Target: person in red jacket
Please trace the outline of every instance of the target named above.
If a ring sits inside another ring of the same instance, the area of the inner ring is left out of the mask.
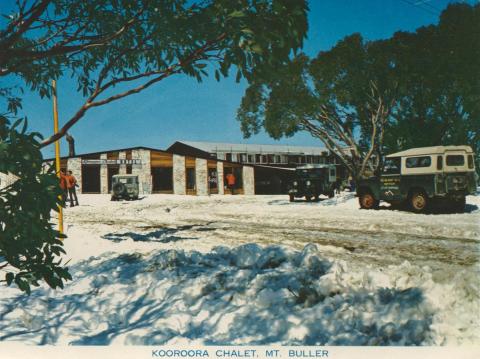
[[[72,171],[68,171],[68,173],[66,176],[68,192],[70,200],[70,206],[72,207],[76,205],[78,206],[79,205],[77,196],[76,191],[77,181],[76,179],[73,175]],[[75,200],[75,205],[74,203]]]
[[[234,194],[234,190],[236,182],[236,179],[232,170],[232,173],[228,173],[226,176],[227,185],[230,190],[232,195]]]
[[[67,199],[67,194],[68,188],[67,177],[64,169],[61,169],[59,175],[59,185],[62,190],[61,200],[62,202],[62,206],[65,207],[65,203]]]

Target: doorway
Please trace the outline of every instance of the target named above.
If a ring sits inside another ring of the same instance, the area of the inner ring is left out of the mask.
[[[151,168],[152,180],[152,191],[155,193],[173,193],[173,167],[155,167]]]
[[[100,165],[82,165],[82,193],[101,193],[100,184]]]

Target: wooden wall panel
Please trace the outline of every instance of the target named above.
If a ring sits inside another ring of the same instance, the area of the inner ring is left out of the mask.
[[[107,159],[115,160],[119,159],[119,152],[107,152]]]
[[[151,151],[151,167],[173,167],[173,155],[168,153],[159,152]]]
[[[188,167],[195,167],[195,159],[196,161],[195,157],[186,156],[185,159],[185,166]]]

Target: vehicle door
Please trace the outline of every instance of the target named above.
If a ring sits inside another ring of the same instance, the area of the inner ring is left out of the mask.
[[[401,158],[399,157],[386,158],[380,180],[380,199],[387,201],[394,201],[402,199],[402,195],[400,186],[401,178]]]

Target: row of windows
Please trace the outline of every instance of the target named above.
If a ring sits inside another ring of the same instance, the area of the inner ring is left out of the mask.
[[[324,156],[314,155],[306,155],[302,156],[294,155],[254,154],[238,153],[240,154],[224,153],[219,153],[217,156],[218,159],[224,159],[227,161],[232,162],[270,164],[322,164],[326,163],[326,159]]]
[[[427,168],[431,166],[432,162],[432,156],[420,156],[418,157],[413,157],[407,158],[405,162],[406,168]],[[384,174],[396,174],[400,173],[400,157],[395,158],[390,158],[386,159],[384,166]],[[465,155],[446,155],[446,165],[452,167],[457,166],[461,166],[465,165]],[[442,170],[444,161],[442,154],[437,157],[437,170]],[[468,163],[468,169],[474,169],[473,157],[472,155],[468,155],[467,159]]]

